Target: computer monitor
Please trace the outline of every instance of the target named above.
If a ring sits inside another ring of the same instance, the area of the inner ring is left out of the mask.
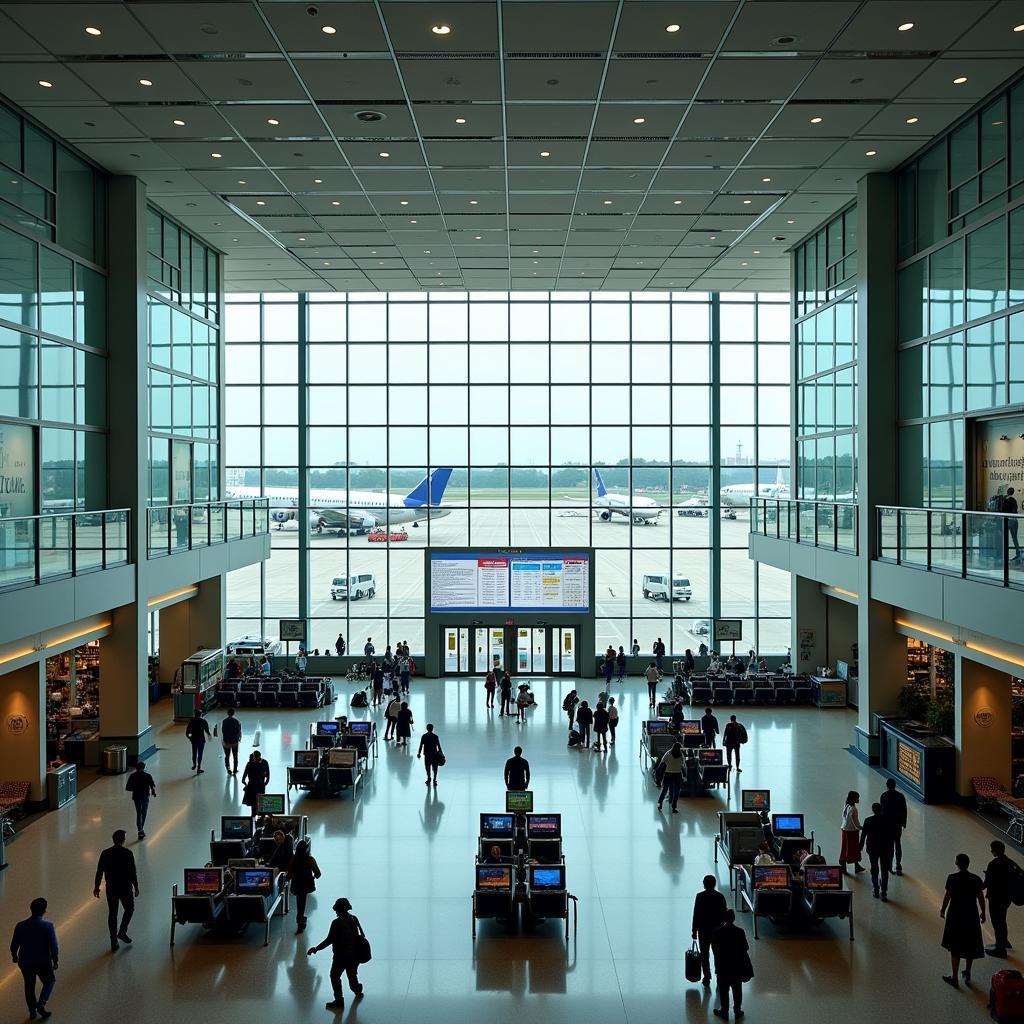
[[[506,791],[506,812],[513,813],[528,813],[533,811],[534,803],[534,795],[532,791]]]
[[[537,865],[531,865],[529,871],[529,881],[530,889],[536,891],[563,891],[566,887],[566,870],[564,865],[545,866]]]
[[[809,891],[833,891],[842,889],[842,875],[840,866],[826,866],[808,865],[803,868],[805,889]]]
[[[480,836],[484,838],[509,838],[513,836],[514,817],[511,813],[501,814],[485,814],[480,814]]]
[[[772,832],[777,836],[802,836],[804,832],[804,814],[772,814],[771,819]]]
[[[293,750],[294,768],[317,768],[319,764],[320,754],[319,750]]]
[[[702,732],[699,720],[684,720],[679,723],[678,731],[682,735],[688,735],[701,736]]]
[[[221,839],[251,839],[253,835],[253,818],[249,816],[221,816]]]
[[[321,736],[336,736],[339,732],[339,724],[335,721],[316,722],[316,735]]]
[[[657,719],[646,721],[646,730],[649,735],[660,734],[668,734],[669,723],[667,721]]]
[[[223,873],[221,868],[185,868],[184,873],[184,894],[189,895],[215,895],[223,890]]]
[[[766,789],[755,789],[751,790],[745,789],[741,791],[741,810],[744,812],[761,812],[770,810],[770,791]]]
[[[285,794],[264,794],[255,794],[254,813],[258,815],[279,815],[285,813]]]
[[[527,836],[531,839],[552,839],[561,837],[561,814],[528,814],[527,819]]]
[[[356,736],[369,736],[371,732],[372,722],[353,722],[349,724],[349,734]]]
[[[272,894],[273,888],[273,869],[263,868],[242,868],[235,870],[235,890],[238,895],[257,895],[268,896]]]
[[[351,769],[356,766],[357,754],[357,750],[353,748],[336,748],[329,751],[327,757],[327,762],[330,767],[345,768]]]
[[[657,705],[657,714],[659,718],[671,718],[675,708],[674,702],[659,702]]]
[[[475,865],[475,887],[477,891],[487,891],[510,892],[512,888],[512,870],[510,866],[488,865]]]
[[[754,865],[753,870],[753,886],[755,890],[770,889],[784,889],[789,888],[790,884],[789,870],[785,865]]]
[[[723,765],[723,750],[719,748],[701,748],[698,753],[699,764],[707,766],[719,766]]]

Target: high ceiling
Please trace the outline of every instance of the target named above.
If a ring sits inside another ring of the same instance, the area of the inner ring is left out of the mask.
[[[107,169],[143,177],[155,203],[227,253],[228,290],[617,289],[775,290],[788,288],[788,247],[850,200],[863,173],[892,168],[1023,66],[1023,0],[525,0],[296,2],[292,1],[57,3],[0,3],[0,91]]]

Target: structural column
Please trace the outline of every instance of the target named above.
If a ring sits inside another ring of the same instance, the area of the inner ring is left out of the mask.
[[[955,661],[956,684],[955,737],[957,752],[957,792],[964,797],[972,796],[971,778],[980,775],[994,776],[1007,791],[1012,791],[1011,765],[1012,761],[1011,738],[1012,715],[1010,677],[1005,673],[957,654]]]
[[[174,676],[183,661],[199,650],[224,648],[226,640],[224,633],[226,616],[225,577],[217,575],[198,583],[198,592],[194,597],[160,608],[160,682],[169,684],[173,682]]]
[[[29,799],[33,802],[46,801],[46,707],[45,660],[40,660],[5,674],[0,679],[0,727],[2,734],[0,741],[0,780],[28,781],[31,787]]]

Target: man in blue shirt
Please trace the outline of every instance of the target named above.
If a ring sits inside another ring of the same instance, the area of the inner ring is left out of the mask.
[[[16,923],[10,947],[13,961],[19,966],[24,979],[25,996],[30,1019],[47,1019],[52,1015],[46,1006],[54,987],[59,951],[54,925],[43,917],[48,906],[46,899],[40,897],[33,900],[30,905],[31,917]],[[40,993],[36,994],[36,978],[43,984]]]

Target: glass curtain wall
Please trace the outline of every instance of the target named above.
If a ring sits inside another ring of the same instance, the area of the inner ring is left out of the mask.
[[[311,647],[332,647],[339,632],[358,649],[367,636],[407,641],[419,653],[423,650],[424,546],[595,547],[598,648],[640,641],[646,651],[658,635],[675,651],[698,646],[710,616],[742,617],[752,647],[784,652],[789,638],[789,576],[747,559],[748,503],[755,486],[789,476],[789,306],[784,295],[569,293],[230,295],[226,307],[225,451],[227,494],[268,493],[277,512],[270,561],[228,575],[229,633],[277,633],[277,619],[302,615],[312,619]],[[416,526],[387,521],[383,492],[395,506],[438,466],[452,468],[440,512]],[[635,496],[661,507],[650,524],[607,512],[605,494]],[[651,575],[688,579],[692,597],[672,603],[645,596]],[[359,600],[333,600],[332,583],[361,576]],[[307,470],[311,501],[308,521],[299,523],[296,496]],[[323,509],[346,509],[342,536]],[[299,582],[308,575],[308,598]]]

